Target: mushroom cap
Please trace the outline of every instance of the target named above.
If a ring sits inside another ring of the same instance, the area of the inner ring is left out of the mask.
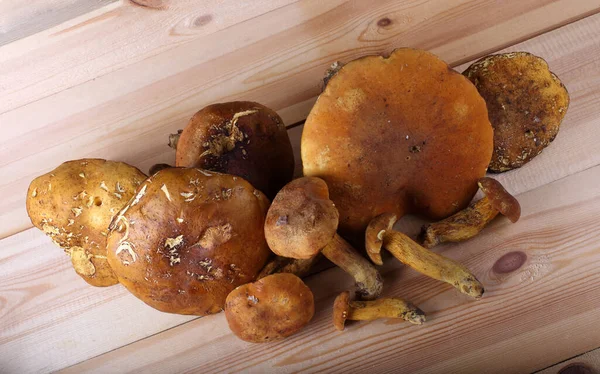
[[[253,283],[246,284],[236,288],[227,296],[225,312],[227,321],[232,332],[242,340],[259,343],[273,341],[287,337],[295,333],[305,326],[312,318],[314,314],[314,300],[312,292],[299,277],[289,273],[280,273],[267,276]]]
[[[487,177],[483,177],[478,182],[479,186],[488,199],[493,208],[499,211],[503,215],[507,217],[513,224],[519,220],[521,212],[521,208],[517,199],[509,193],[506,190],[497,180]]]
[[[367,56],[346,64],[331,78],[307,118],[302,136],[301,151],[305,175],[319,177],[325,180],[340,215],[340,230],[345,234],[362,234],[372,218],[382,213],[391,212],[401,217],[406,213],[416,213],[432,219],[444,218],[465,207],[477,191],[477,179],[484,176],[491,157],[493,136],[484,101],[475,88],[467,79],[430,52],[404,48],[393,51],[389,57]]]
[[[100,159],[81,159],[66,162],[48,173],[34,179],[29,186],[26,202],[27,211],[33,225],[43,231],[70,256],[75,270],[88,284],[95,286],[109,286],[119,283],[106,259],[106,237],[109,225],[113,217],[133,195],[136,189],[146,177],[140,170],[128,164]]]
[[[349,310],[349,291],[344,291],[337,296],[334,302],[333,309],[333,324],[336,329],[340,331],[343,331],[345,327],[345,323],[348,316]]]
[[[302,177],[289,183],[281,189],[274,199],[268,211],[264,229],[266,239],[269,246],[273,252],[280,256],[301,259],[308,259],[314,256],[331,241],[337,230],[339,217],[337,209],[330,199],[327,185],[322,179],[313,177]]]
[[[388,230],[392,230],[394,225],[397,221],[397,216],[392,213],[384,213],[372,219],[366,230],[365,237],[365,248],[371,261],[377,265],[384,265],[380,254],[383,241],[381,235],[381,233]]]
[[[263,228],[268,202],[262,193],[239,177],[196,169],[170,168],[159,171],[147,179],[138,189],[136,194],[112,221],[107,241],[107,253],[109,262],[120,282],[132,293],[147,304],[163,312],[202,315],[219,312],[223,308],[227,294],[237,286],[252,281],[265,264],[270,253],[264,238]]]
[[[557,135],[561,122],[565,115],[570,101],[568,92],[557,76],[550,71],[547,63],[541,58],[526,52],[515,52],[488,56],[481,59],[470,66],[463,74],[473,82],[486,102],[490,121],[494,129],[494,151],[489,167],[491,171],[501,172],[520,167],[538,155]]]
[[[181,134],[177,143],[176,166],[185,167],[195,167],[240,176],[271,198],[275,195],[280,188],[292,179],[295,165],[292,147],[283,121],[275,111],[255,102],[230,102],[210,105],[197,112],[191,119]]]

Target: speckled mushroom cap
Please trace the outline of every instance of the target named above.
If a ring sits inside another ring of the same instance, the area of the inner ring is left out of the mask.
[[[519,220],[521,213],[521,208],[517,199],[509,193],[506,190],[498,181],[492,178],[486,177],[480,179],[478,182],[479,188],[483,191],[493,208],[499,211],[503,215],[507,217],[513,223]]]
[[[489,117],[494,130],[494,151],[489,167],[491,171],[501,172],[520,167],[538,155],[556,136],[568,108],[570,99],[566,89],[557,76],[550,71],[547,63],[541,58],[525,52],[514,52],[484,57],[470,66],[463,74],[471,80],[487,103]]]
[[[223,308],[227,294],[237,286],[253,280],[265,263],[270,253],[264,238],[263,227],[268,201],[261,192],[239,177],[196,169],[170,168],[158,172],[146,180],[138,189],[136,194],[113,220],[107,242],[108,260],[119,280],[128,290],[147,304],[161,311],[182,314],[204,315],[218,312]]]
[[[273,201],[268,211],[264,230],[266,239],[272,251],[280,256],[301,259],[307,259],[313,257],[326,245],[331,241],[336,232],[338,225],[338,211],[329,197],[327,185],[322,179],[313,177],[303,177],[292,181],[282,188]]]
[[[114,216],[133,195],[136,189],[146,177],[143,173],[136,168],[121,162],[108,161],[101,159],[83,159],[65,162],[52,171],[33,180],[28,188],[26,204],[27,211],[33,225],[43,231],[70,256],[75,271],[88,283],[94,286],[110,286],[119,282],[106,261],[106,238],[109,224]]]
[[[229,102],[210,105],[197,112],[191,119],[179,138],[177,145],[176,166],[187,167],[196,167],[241,176],[272,199],[280,188],[292,179],[295,165],[292,147],[283,121],[275,111],[255,102]]]
[[[312,292],[299,277],[290,273],[280,273],[267,276],[253,283],[246,284],[236,288],[227,296],[225,313],[230,329],[242,340],[259,343],[272,341],[284,338],[297,332],[311,320],[314,314],[314,298]]]
[[[477,191],[477,179],[484,176],[491,157],[493,136],[484,101],[470,82],[434,55],[425,51],[405,48],[396,50],[388,57],[369,56],[347,63],[331,78],[307,118],[302,136],[301,151],[305,175],[319,177],[325,180],[329,188],[330,195],[340,214],[340,229],[344,234],[363,235],[367,225],[373,217],[383,213],[393,213],[400,217],[406,213],[416,213],[432,219],[442,219],[465,207]]]

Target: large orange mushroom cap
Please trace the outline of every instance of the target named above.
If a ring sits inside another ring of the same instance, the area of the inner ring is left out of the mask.
[[[493,151],[493,130],[489,121],[485,102],[471,83],[436,56],[426,51],[405,48],[394,51],[389,57],[369,56],[348,63],[331,78],[307,118],[302,136],[301,151],[305,175],[319,177],[325,180],[330,190],[330,197],[340,212],[340,228],[344,233],[362,234],[372,218],[383,213],[393,213],[400,217],[407,213],[416,213],[432,219],[444,218],[464,208],[477,191],[477,180],[484,176]]]

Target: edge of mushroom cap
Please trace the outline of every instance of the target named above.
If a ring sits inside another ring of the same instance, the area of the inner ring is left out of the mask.
[[[489,200],[492,206],[514,223],[519,220],[521,213],[521,208],[517,199],[507,191],[497,180],[487,177],[478,179],[478,185]]]
[[[349,291],[344,291],[337,296],[334,302],[333,307],[333,324],[336,329],[340,331],[344,331],[345,324],[349,311]]]
[[[365,247],[368,255],[372,262],[378,265],[382,265],[383,263],[380,252],[381,252],[382,243],[381,232],[387,230],[391,230],[397,221],[397,215],[393,213],[384,213],[377,216],[370,221],[365,233]]]

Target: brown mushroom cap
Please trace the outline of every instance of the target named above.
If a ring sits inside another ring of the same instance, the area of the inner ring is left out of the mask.
[[[377,265],[384,265],[380,254],[383,243],[381,232],[387,230],[391,230],[397,221],[397,216],[392,213],[384,213],[372,219],[366,230],[365,237],[365,248],[370,259]]]
[[[405,48],[394,51],[389,57],[369,56],[347,63],[332,77],[307,118],[302,136],[301,149],[305,175],[323,178],[329,187],[331,197],[340,213],[340,229],[344,233],[362,234],[372,218],[382,213],[391,212],[401,217],[406,213],[417,213],[432,219],[444,218],[465,207],[477,191],[477,179],[484,175],[491,157],[493,136],[484,101],[475,88],[465,77],[451,69],[447,64],[429,52]]]
[[[264,230],[266,239],[272,251],[281,256],[302,259],[307,259],[313,257],[326,245],[331,241],[336,232],[339,218],[337,209],[330,199],[327,185],[322,179],[313,177],[302,177],[289,183],[281,189],[274,199],[268,211]]]
[[[297,332],[311,320],[314,314],[314,299],[311,290],[295,275],[288,273],[281,273],[267,276],[253,283],[246,284],[238,287],[227,296],[225,313],[230,329],[242,340],[259,343],[272,341],[287,337]]]
[[[507,217],[513,223],[519,220],[521,212],[521,208],[517,199],[509,193],[506,190],[497,180],[487,177],[479,179],[478,184],[480,188],[485,194],[493,208],[499,211],[503,215]]]
[[[538,155],[556,136],[569,104],[569,95],[564,85],[549,69],[548,64],[541,58],[525,52],[515,52],[488,56],[481,59],[470,66],[464,73],[473,83],[486,102],[490,121],[494,129],[494,152],[489,167],[491,171],[501,172],[520,167]]]
[[[110,286],[119,282],[106,261],[106,237],[109,225],[113,217],[133,195],[137,187],[146,177],[141,171],[134,167],[121,162],[108,161],[101,159],[82,159],[65,162],[52,171],[33,180],[29,186],[26,203],[27,211],[33,225],[43,231],[52,238],[53,242],[62,248],[70,255],[74,269],[86,282],[94,286]]]
[[[295,165],[292,147],[285,127],[282,120],[275,111],[255,102],[230,102],[207,106],[193,116],[182,133],[177,143],[176,166],[185,167],[195,167],[240,176],[270,197],[274,196],[280,188],[292,179]]]
[[[238,285],[252,281],[267,261],[270,252],[264,239],[263,228],[268,202],[263,194],[242,178],[198,169],[171,168],[160,171],[149,178],[138,188],[137,193],[113,220],[107,242],[108,260],[119,280],[129,291],[149,305],[161,311],[173,313],[203,315],[218,312],[223,308],[227,294]]]
[[[349,311],[349,291],[344,291],[337,296],[334,302],[333,309],[333,323],[335,328],[340,331],[343,331],[345,327],[345,323],[347,319]]]

